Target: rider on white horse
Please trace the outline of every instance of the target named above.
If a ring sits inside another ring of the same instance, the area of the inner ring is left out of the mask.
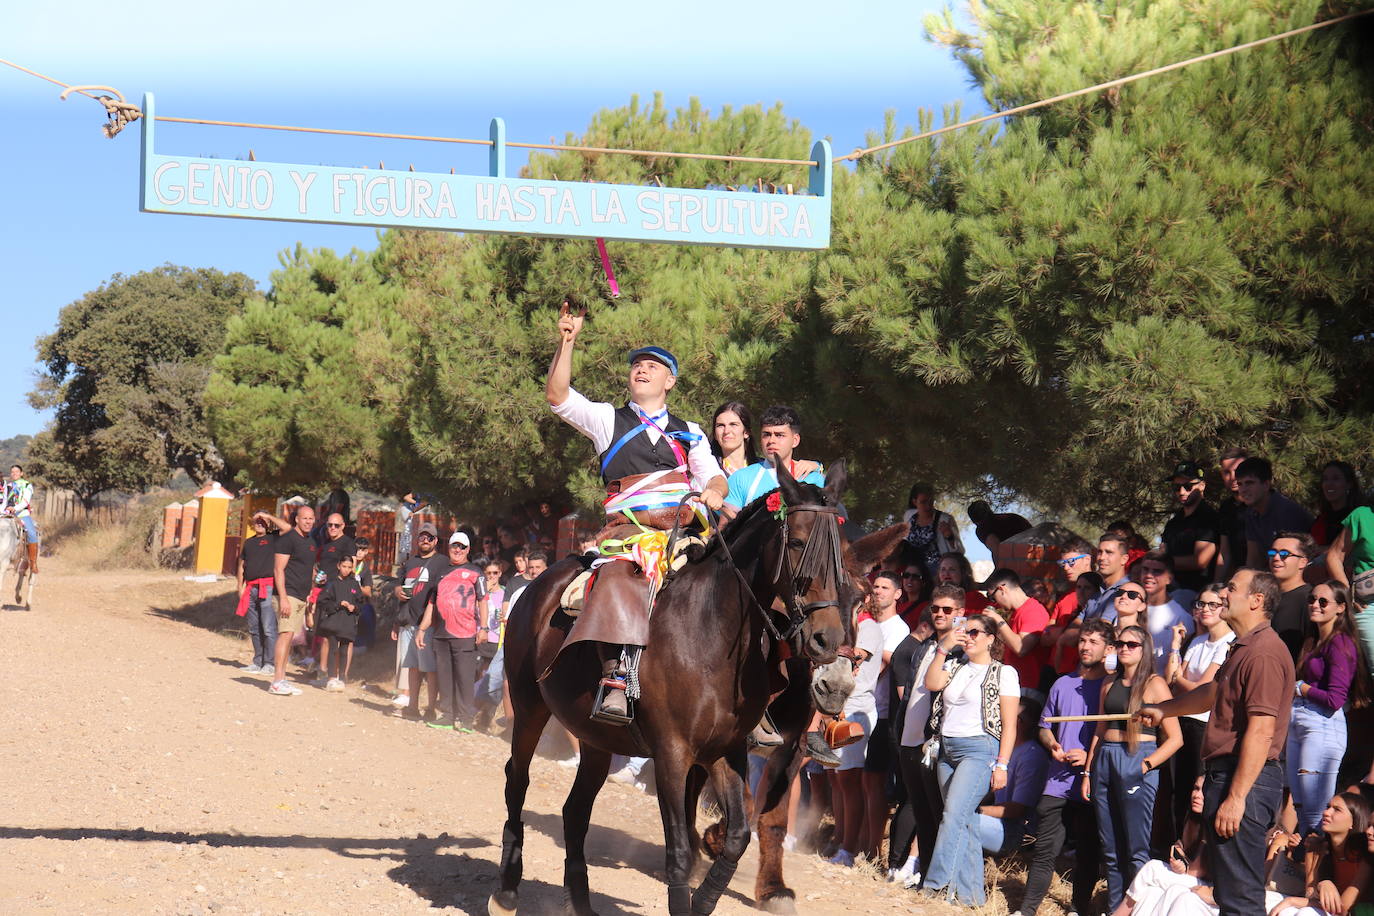
[[[2,508],[0,514],[19,519],[25,529],[27,554],[30,575],[37,573],[40,538],[31,510],[33,491],[33,485],[23,477],[22,467],[16,464],[11,467],[9,473],[9,480],[5,482]]]

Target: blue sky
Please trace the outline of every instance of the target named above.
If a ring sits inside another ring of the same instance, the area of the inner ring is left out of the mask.
[[[786,112],[843,152],[860,145],[893,109],[900,124],[916,123],[918,111],[962,102],[966,114],[985,108],[949,54],[923,39],[922,18],[944,4],[927,0],[851,3],[705,2],[668,6],[610,0],[592,5],[537,1],[505,7],[454,2],[376,3],[242,0],[234,4],[138,3],[117,7],[78,0],[66,4],[19,4],[0,31],[0,56],[70,83],[113,85],[136,103],[153,90],[161,115],[483,138],[492,115],[505,118],[510,139],[536,142],[583,131],[593,111],[662,91],[671,106],[698,96],[707,107],[783,102]],[[60,103],[58,87],[0,66],[0,166],[7,207],[0,240],[6,283],[0,297],[7,346],[0,362],[0,438],[39,431],[47,420],[23,399],[34,379],[34,339],[54,329],[60,308],[112,277],[170,263],[245,272],[266,289],[281,251],[294,247],[371,248],[376,229],[148,214],[138,212],[139,127],[108,141],[100,132],[104,110],[79,95]],[[414,163],[419,170],[485,170],[486,149],[165,124],[158,131],[158,151],[234,158],[253,150],[259,159],[311,164]],[[524,162],[519,150],[510,150],[512,171]]]

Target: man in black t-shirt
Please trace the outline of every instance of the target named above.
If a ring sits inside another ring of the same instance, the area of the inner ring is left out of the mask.
[[[254,652],[253,662],[238,669],[247,674],[262,673],[275,676],[275,667],[273,659],[278,633],[277,619],[272,600],[274,584],[275,551],[277,535],[291,527],[265,512],[258,512],[252,517],[253,534],[242,541],[237,568],[237,587],[240,597],[237,614],[245,617]]]
[[[277,538],[274,570],[274,582],[278,603],[279,632],[275,652],[275,678],[269,689],[274,695],[289,695],[301,693],[299,689],[289,684],[285,678],[292,636],[309,625],[311,621],[307,604],[313,582],[313,574],[316,557],[316,547],[309,534],[315,522],[315,512],[310,506],[302,506],[297,509],[292,528]]]
[[[318,549],[314,579],[316,590],[325,582],[337,576],[339,562],[345,557],[353,558],[356,553],[356,544],[353,538],[345,533],[346,521],[342,514],[335,512],[327,517],[324,530],[324,539]],[[316,646],[321,675],[315,686],[326,687],[328,683],[330,640],[316,638]]]
[[[1182,507],[1166,523],[1161,538],[1162,544],[1174,561],[1174,578],[1179,587],[1198,593],[1213,580],[1220,539],[1221,520],[1219,514],[1204,498],[1206,486],[1201,468],[1196,462],[1184,461],[1175,467],[1169,481]]]
[[[419,692],[423,674],[429,689],[429,712],[437,711],[437,674],[436,659],[433,645],[418,646],[415,639],[419,624],[423,618],[429,591],[450,567],[448,557],[437,554],[437,529],[431,522],[420,526],[415,538],[418,552],[405,560],[401,582],[395,588],[400,606],[397,621],[392,633],[397,645],[398,683],[404,671],[406,688],[394,701],[398,707],[395,715],[412,719],[420,719]]]
[[[346,521],[340,513],[332,513],[326,521],[324,541],[320,547],[318,553],[316,578],[319,579],[321,573],[326,578],[334,575],[337,571],[339,560],[344,556],[356,557],[357,549],[355,539],[344,533]]]

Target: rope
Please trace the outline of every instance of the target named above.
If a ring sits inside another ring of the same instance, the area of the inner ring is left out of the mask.
[[[1334,25],[1373,13],[1374,8],[1345,15],[1188,59],[1051,97],[897,140],[866,148],[857,148],[851,153],[833,158],[835,163],[857,159],[873,153],[967,127],[1041,108],[1073,98],[1112,88],[1189,66]]]
[[[873,153],[994,120],[1034,110],[1074,98],[1106,90],[1345,22],[1374,13],[1374,9],[1355,12],[1112,80],[867,148],[856,148],[853,152],[833,158],[833,162],[856,160]],[[579,145],[508,142],[507,147],[602,154],[784,165],[819,166],[815,160],[774,158],[600,147]],[[154,120],[165,122],[351,136],[490,146],[492,140],[418,135],[159,116]],[[127,124],[143,116],[140,110],[112,89],[118,99],[90,94],[87,89],[110,89],[102,86],[75,87],[6,59],[0,59],[0,63],[98,101],[105,106],[111,122],[105,126],[106,135],[112,137]]]

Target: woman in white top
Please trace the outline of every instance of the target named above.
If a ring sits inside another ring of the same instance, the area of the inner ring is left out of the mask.
[[[1213,583],[1202,589],[1192,606],[1196,633],[1190,641],[1185,628],[1176,625],[1171,633],[1172,649],[1168,656],[1164,676],[1174,696],[1179,696],[1213,680],[1220,665],[1225,659],[1235,635],[1221,615],[1226,603],[1221,599],[1222,583]],[[1202,771],[1201,751],[1203,735],[1210,712],[1179,717],[1183,744],[1175,759],[1174,786],[1190,785]],[[1181,828],[1188,813],[1188,798],[1179,791],[1174,800],[1174,823]]]
[[[938,778],[945,806],[930,866],[924,878],[922,894],[962,905],[981,906],[986,902],[981,842],[975,812],[989,789],[998,790],[1006,785],[1008,765],[1016,738],[1016,721],[1020,696],[1019,679],[1014,669],[994,660],[991,654],[999,621],[986,613],[968,618],[963,631],[963,657],[947,670],[944,664],[945,647],[936,648],[937,657],[926,672],[925,685],[930,692],[941,692],[932,705],[931,728],[939,743]]]

